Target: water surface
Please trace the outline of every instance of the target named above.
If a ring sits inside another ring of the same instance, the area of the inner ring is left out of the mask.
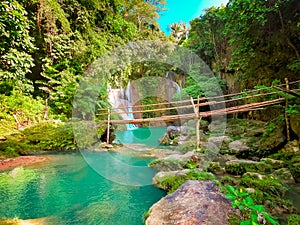
[[[158,142],[160,138],[162,138],[165,133],[166,133],[167,129],[166,127],[143,127],[145,128],[140,128],[131,130],[119,131],[115,132],[116,137],[115,141],[116,143],[125,144],[142,144],[154,147],[161,147]]]
[[[18,168],[8,172],[0,173],[0,218],[12,218],[29,219],[46,217],[47,224],[54,225],[76,224],[81,225],[109,225],[138,225],[143,224],[143,215],[150,207],[153,204],[166,194],[152,185],[142,186],[131,186],[115,183],[101,176],[87,164],[80,153],[53,155],[54,161],[48,165],[37,168],[33,167],[25,168]],[[145,167],[150,160],[130,157],[130,161],[132,164]],[[107,161],[107,153],[93,153],[96,159]],[[152,169],[148,168],[145,179],[151,179],[155,173]],[[129,158],[117,153],[113,153],[119,159],[127,162]],[[135,176],[134,172],[128,176]]]

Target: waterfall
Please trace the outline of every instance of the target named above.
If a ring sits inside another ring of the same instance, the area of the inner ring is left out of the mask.
[[[134,119],[134,117],[132,107],[132,92],[131,85],[130,80],[125,90],[125,95],[127,99],[127,104],[128,110],[127,115],[129,119]],[[126,126],[127,130],[131,130],[139,128],[136,125],[132,124],[126,124]]]
[[[181,90],[180,87],[176,81],[180,81],[180,75],[179,75],[172,71],[168,71],[166,74],[166,80],[168,83],[167,87],[168,89],[168,100],[171,100],[174,94],[179,93],[180,93]]]
[[[108,90],[109,96],[108,100],[112,107],[115,112],[120,113],[120,116],[125,120],[129,120],[134,119],[132,108],[132,95],[130,83],[129,83],[125,90],[121,89],[115,89],[109,88]],[[132,124],[126,124],[126,129],[129,130],[133,130],[138,128],[136,125]],[[120,109],[115,109],[117,108],[122,108]]]
[[[125,120],[130,120],[134,119],[134,111],[138,111],[133,108],[135,102],[146,97],[151,96],[155,96],[165,100],[171,102],[174,95],[175,94],[180,92],[180,88],[178,84],[173,80],[169,78],[155,77],[155,80],[151,80],[151,82],[155,82],[156,86],[154,89],[152,85],[152,89],[146,91],[148,93],[143,95],[139,90],[143,90],[149,88],[146,86],[149,82],[149,78],[145,78],[130,82],[128,84],[125,89],[114,89],[108,88],[109,95],[109,101],[114,111],[119,113],[120,116]],[[127,124],[126,127],[127,130],[133,130],[139,128],[135,125],[131,124]],[[135,114],[139,119],[143,115]],[[175,74],[173,71],[173,76]],[[120,108],[122,109],[115,109]]]
[[[173,87],[176,89],[177,93],[180,93],[181,90],[179,85],[175,82],[172,82]]]

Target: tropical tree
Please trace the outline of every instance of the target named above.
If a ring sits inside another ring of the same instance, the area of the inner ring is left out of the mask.
[[[27,13],[21,5],[15,0],[0,1],[0,40],[1,38],[0,47],[0,74],[1,86],[6,87],[0,91],[8,94],[6,90],[18,89],[25,93],[33,89],[30,84],[30,81],[25,76],[30,72],[34,64],[31,54],[35,49],[33,42],[33,38],[29,35],[30,23],[26,17]]]

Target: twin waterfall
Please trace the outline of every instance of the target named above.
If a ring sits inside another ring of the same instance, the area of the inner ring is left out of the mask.
[[[181,90],[177,83],[169,79],[159,77],[155,77],[155,79],[151,80],[148,78],[144,78],[137,80],[129,82],[125,89],[119,88],[118,89],[108,88],[108,100],[111,105],[113,110],[121,116],[123,120],[130,120],[140,118],[142,118],[142,114],[140,113],[141,107],[136,107],[141,104],[141,100],[147,97],[157,97],[167,102],[172,101],[173,96]],[[133,130],[138,128],[138,126],[131,124],[127,124],[126,127],[127,130]]]

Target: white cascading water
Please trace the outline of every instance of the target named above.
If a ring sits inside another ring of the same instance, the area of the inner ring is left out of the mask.
[[[118,113],[120,113],[120,116],[125,120],[130,120],[134,119],[134,117],[132,111],[132,105],[131,101],[132,97],[131,98],[130,82],[125,90],[125,93],[123,89],[113,89],[109,88],[108,90],[109,96],[108,100],[111,105],[113,110]],[[133,130],[138,128],[136,125],[132,124],[126,124],[126,129],[129,130]]]
[[[129,82],[125,90],[125,95],[127,99],[127,104],[128,110],[127,115],[129,119],[134,119],[134,116],[132,112],[133,112],[132,109],[132,93],[130,81]],[[126,124],[127,131],[128,130],[133,130],[139,128],[136,125],[132,124]]]
[[[140,86],[143,87],[143,82],[139,82],[135,81],[132,86],[130,82],[129,82],[125,89],[126,90],[120,89],[114,89],[108,88],[109,96],[109,101],[114,111],[120,113],[119,115],[125,120],[130,120],[134,119],[133,101],[134,101],[133,96],[133,88],[138,90]],[[173,95],[180,92],[180,88],[178,84],[170,79],[161,78],[157,78],[162,85],[157,87],[157,90],[154,90],[153,93],[157,93],[159,97],[168,101],[172,101]],[[133,130],[138,128],[138,126],[131,124],[126,124],[126,130]],[[140,96],[141,99],[146,96]]]

